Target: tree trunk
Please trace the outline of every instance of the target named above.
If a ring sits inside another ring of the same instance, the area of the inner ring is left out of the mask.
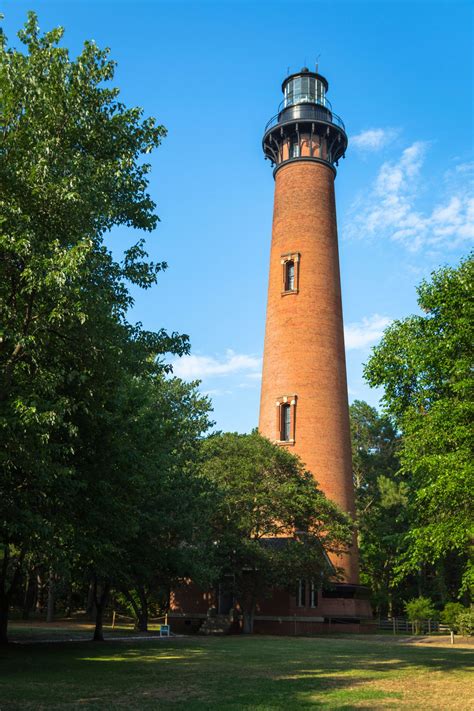
[[[436,574],[441,602],[444,606],[449,599],[449,593],[448,588],[446,583],[447,579],[446,563],[445,560],[439,560],[436,569]]]
[[[93,637],[93,641],[104,641],[103,632],[103,607],[98,605],[96,608],[96,616],[94,632]]]
[[[138,621],[138,627],[139,631],[144,632],[148,632],[148,619],[149,615],[148,608],[148,602],[145,590],[142,586],[138,586],[138,590],[140,602],[140,609]]]
[[[72,616],[73,596],[72,588],[72,584],[70,582],[68,583],[66,601],[65,614],[66,618],[70,618]]]
[[[107,602],[110,589],[109,583],[105,583],[102,588],[101,594],[97,596],[97,583],[95,580],[94,587],[94,599],[96,611],[95,629],[94,630],[93,641],[104,641],[103,632],[103,615]]]
[[[243,609],[243,634],[252,634],[254,626],[254,617],[255,607],[251,605],[251,607]]]
[[[37,582],[37,589],[36,612],[42,613],[44,610],[44,596],[45,588],[42,575],[38,570],[36,578]]]
[[[423,594],[423,567],[421,567],[418,572],[417,581],[418,598],[419,596],[420,598]]]
[[[24,558],[24,554],[22,551],[17,561],[10,586],[8,586],[7,581],[8,570],[10,561],[10,553],[9,544],[4,544],[3,549],[3,560],[0,575],[0,644],[6,644],[8,641],[8,623],[10,602],[12,594],[16,587],[20,579],[22,566]]]
[[[9,603],[8,596],[0,592],[0,644],[8,644],[8,629],[9,607]]]
[[[7,589],[7,577],[9,562],[9,545],[4,545],[2,566],[0,574],[0,644],[4,644],[8,643],[8,628],[9,606],[9,595]]]
[[[46,622],[50,623],[54,621],[54,608],[55,602],[54,579],[54,574],[51,569],[49,573],[48,585],[47,608]]]
[[[122,592],[130,604],[133,610],[133,612],[136,618],[135,625],[135,630],[143,632],[148,632],[148,602],[145,591],[143,587],[137,587],[140,606],[137,602],[130,591],[124,590]]]
[[[22,620],[28,620],[31,612],[35,605],[36,595],[36,579],[34,570],[30,569],[28,573],[27,584],[24,599],[22,613]]]
[[[394,612],[393,597],[392,593],[389,589],[388,594],[388,617],[391,618],[394,616]]]
[[[137,631],[144,632],[148,632],[148,614],[147,610],[143,611],[144,610],[140,610],[138,614],[136,625],[136,627]]]
[[[91,621],[95,620],[95,616],[94,591],[94,582],[92,579],[89,583],[86,606],[86,614]]]

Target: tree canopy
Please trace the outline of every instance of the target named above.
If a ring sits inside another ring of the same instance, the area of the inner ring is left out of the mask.
[[[367,585],[371,591],[374,610],[380,615],[392,614],[400,598],[401,592],[396,573],[403,546],[404,536],[408,528],[407,498],[408,488],[406,481],[398,476],[400,465],[398,457],[400,437],[389,418],[378,414],[377,410],[365,402],[356,400],[350,407],[353,465],[359,550],[360,554],[361,582]]]
[[[474,472],[472,452],[473,399],[472,394],[473,292],[473,258],[463,259],[457,268],[443,268],[433,273],[430,281],[424,280],[418,288],[418,304],[423,313],[395,322],[387,329],[381,342],[375,349],[365,369],[366,378],[371,385],[384,387],[383,400],[386,410],[402,434],[402,442],[399,448],[401,467],[408,483],[407,502],[411,524],[405,538],[406,552],[399,564],[400,574],[413,571],[426,563],[434,563],[450,555],[458,556],[464,564],[463,591],[472,588],[472,559],[470,549],[472,540]]]
[[[250,436],[229,433],[210,436],[202,443],[200,475],[215,487],[215,500],[212,519],[215,555],[222,580],[227,580],[242,609],[244,618],[244,632],[252,631],[256,601],[267,595],[272,586],[295,585],[297,578],[314,579],[318,585],[334,576],[335,571],[327,557],[327,553],[340,553],[347,549],[351,540],[351,527],[348,517],[319,490],[311,473],[305,470],[300,460],[285,449],[272,443],[254,431]]]
[[[24,50],[9,47],[3,36],[0,48],[0,119],[1,141],[0,180],[0,369],[1,488],[0,505],[0,638],[5,639],[8,608],[25,561],[33,557],[56,569],[80,561],[110,582],[110,566],[122,560],[123,544],[138,533],[137,509],[144,500],[143,452],[147,452],[155,476],[169,471],[169,452],[155,448],[132,427],[134,422],[152,419],[156,428],[170,427],[169,444],[185,458],[199,429],[207,429],[208,402],[197,396],[194,387],[165,381],[165,354],[185,354],[189,349],[188,337],[176,333],[150,332],[127,320],[133,301],[129,286],[152,287],[166,264],[150,262],[141,238],[126,250],[121,261],[114,258],[107,244],[112,227],[121,225],[151,232],[159,221],[148,188],[147,154],[159,145],[167,131],[139,108],[127,108],[119,99],[119,90],[111,85],[115,66],[107,51],[88,41],[74,60],[62,45],[62,28],[41,34],[35,13],[31,13],[19,36]],[[169,402],[159,413],[156,402]]]

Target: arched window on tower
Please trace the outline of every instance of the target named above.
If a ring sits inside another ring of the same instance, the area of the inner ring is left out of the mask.
[[[285,264],[285,291],[293,291],[295,288],[295,264],[294,260],[288,260]]]

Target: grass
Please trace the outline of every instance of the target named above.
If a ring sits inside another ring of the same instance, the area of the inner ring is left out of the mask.
[[[33,617],[29,620],[12,619],[9,623],[9,637],[14,641],[28,642],[65,641],[90,641],[93,636],[95,624],[83,614],[70,618],[56,616],[53,622],[46,623],[44,617]],[[113,629],[111,616],[104,620],[104,636],[108,639],[129,637],[131,638],[155,636],[159,637],[159,627],[166,621],[164,617],[154,621],[149,621],[148,628],[149,633],[143,633],[137,630],[133,618],[117,615]]]
[[[468,672],[474,656],[470,649],[419,646],[380,638],[340,637],[298,638],[233,636],[221,638],[182,637],[169,640],[88,642],[27,644],[12,645],[0,651],[0,711],[11,709],[165,709],[237,711],[241,709],[261,711],[279,710],[320,709],[331,711],[353,709],[459,709],[463,711],[474,708],[474,699],[469,697]]]
[[[9,637],[14,640],[23,642],[32,641],[90,641],[93,635],[94,625],[90,623],[77,624],[45,623],[40,624],[16,623],[10,623],[9,628]],[[113,630],[109,624],[104,624],[104,635],[107,639],[143,636],[143,633],[136,631],[132,625],[118,624]],[[150,632],[156,632],[158,627],[149,625]]]

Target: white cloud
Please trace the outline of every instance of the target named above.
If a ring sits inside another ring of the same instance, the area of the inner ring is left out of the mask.
[[[189,355],[175,359],[172,363],[174,375],[186,380],[202,379],[215,376],[225,376],[236,373],[241,373],[247,371],[250,377],[258,377],[258,372],[261,368],[261,359],[253,355],[242,354],[238,354],[229,349],[221,359],[212,356],[196,355]]]
[[[205,391],[203,394],[210,397],[216,397],[228,395],[232,395],[232,391],[231,390],[227,390],[216,388]]]
[[[245,373],[246,380],[238,384],[238,388],[243,389],[256,389],[260,387],[260,382],[262,378],[262,372],[260,368],[258,371]]]
[[[378,314],[373,314],[372,316],[363,318],[362,321],[347,324],[344,329],[345,341],[346,350],[351,350],[364,349],[377,343],[382,336],[384,329],[391,323],[392,319]]]
[[[370,129],[363,131],[356,135],[350,137],[350,144],[358,149],[372,151],[378,151],[393,141],[398,134],[398,130],[392,128],[384,129],[379,128],[377,129]]]
[[[437,204],[428,215],[418,209],[417,202],[423,186],[424,179],[421,174],[428,144],[423,142],[416,142],[404,150],[397,161],[388,161],[383,163],[372,187],[367,195],[355,201],[351,208],[347,232],[349,236],[387,238],[402,244],[411,251],[416,251],[424,247],[439,247],[456,248],[474,238],[474,200],[469,183],[469,164],[461,164],[444,176],[449,195],[440,194],[433,196]]]
[[[455,172],[458,173],[462,173],[471,174],[474,170],[474,162],[465,162],[467,163],[462,163],[457,165],[455,168]]]

